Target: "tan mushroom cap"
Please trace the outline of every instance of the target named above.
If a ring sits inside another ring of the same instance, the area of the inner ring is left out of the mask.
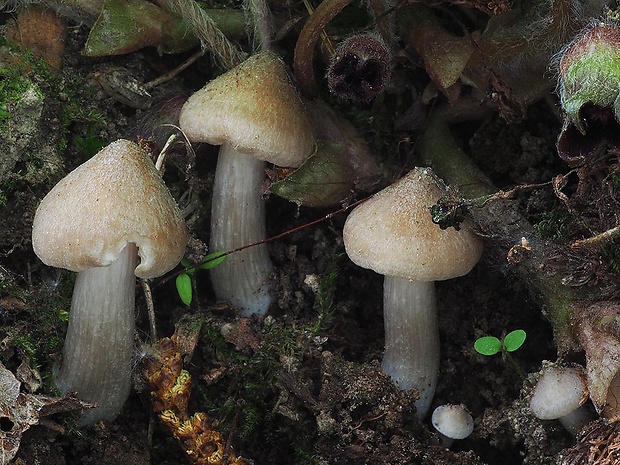
[[[190,97],[181,110],[179,125],[190,141],[218,145],[228,142],[238,151],[254,155],[259,159],[284,167],[299,167],[314,151],[315,143],[312,128],[301,100],[290,80],[284,63],[272,52],[261,52],[249,58],[238,66],[219,76]]]
[[[128,243],[135,243],[139,249],[140,262],[134,273],[141,278],[149,278],[162,275],[177,265],[184,253],[187,241],[187,230],[179,209],[147,154],[135,143],[125,140],[119,140],[110,144],[89,160],[67,175],[44,197],[35,214],[32,237],[34,251],[43,262],[50,266],[77,271],[83,271],[90,268],[108,266],[118,258],[120,253]]]
[[[479,259],[482,253],[482,241],[465,221],[458,232],[453,228],[442,230],[432,222],[429,208],[444,194],[432,170],[425,168],[415,168],[401,179],[358,206],[351,212],[344,226],[343,237],[346,251],[351,260],[359,266],[371,269],[380,274],[418,281],[433,281],[449,279],[467,274]]]

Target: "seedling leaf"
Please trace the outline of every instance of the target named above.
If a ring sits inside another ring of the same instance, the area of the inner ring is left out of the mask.
[[[225,260],[227,256],[226,252],[219,251],[221,252],[215,252],[206,256],[203,260],[202,264],[195,268],[197,269],[211,269],[215,267],[221,263]]]
[[[526,331],[519,329],[511,332],[506,335],[503,342],[505,347],[506,351],[511,352],[515,351],[521,347],[524,342],[526,338]]]
[[[474,349],[482,355],[491,356],[501,352],[502,348],[502,345],[499,339],[493,336],[485,336],[476,340],[474,344]]]
[[[176,286],[179,296],[184,304],[188,306],[191,304],[192,298],[192,285],[190,276],[186,273],[182,273],[177,276],[176,281]]]

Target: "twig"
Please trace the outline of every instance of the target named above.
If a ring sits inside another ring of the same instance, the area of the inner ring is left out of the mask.
[[[245,0],[244,3],[248,24],[252,25],[253,35],[254,49],[266,51],[272,49],[274,34],[273,19],[266,0]]]
[[[224,68],[229,69],[241,63],[246,58],[246,54],[235,45],[228,40],[228,39],[204,10],[194,0],[167,0],[169,9],[183,17],[192,27],[196,35],[201,42],[203,48],[211,51]]]
[[[200,58],[205,54],[205,50],[201,50],[195,53],[182,63],[178,66],[172,70],[167,72],[161,76],[155,79],[144,84],[143,87],[148,90],[160,85],[171,80],[183,71]]]
[[[324,27],[345,7],[353,0],[324,0],[309,17],[298,37],[295,49],[294,58],[294,72],[301,91],[308,97],[315,97],[318,93],[318,87],[315,78],[313,64],[314,49]]]
[[[157,336],[156,321],[154,305],[153,298],[150,286],[147,280],[141,279],[141,283],[145,297],[146,302],[149,321],[151,341],[157,341]]]
[[[620,236],[620,226],[617,226],[602,233],[596,235],[592,237],[580,240],[577,240],[570,244],[570,248],[596,248],[600,247],[604,245],[610,241]]]
[[[227,251],[223,251],[216,256],[211,260],[216,260],[228,255],[239,252],[248,248],[271,242],[277,240],[294,233],[313,226],[327,220],[348,210],[369,199],[368,197],[345,206],[320,218],[288,230],[255,243],[247,244],[237,248]],[[195,269],[207,262],[202,262],[190,266],[175,272],[163,278],[157,283],[158,285],[166,283],[175,278],[182,273]]]
[[[523,237],[527,238],[528,244],[531,248],[526,259],[511,268],[541,304],[541,308],[552,324],[558,351],[562,353],[568,350],[572,341],[571,329],[569,325],[570,315],[574,305],[574,297],[570,288],[562,284],[561,276],[553,271],[554,267],[548,265],[550,256],[562,255],[558,245],[541,240],[532,224],[516,210],[514,202],[505,200],[500,202],[487,202],[480,208],[470,209],[470,215],[482,233],[502,248],[511,246]],[[465,198],[482,198],[496,195],[497,190],[475,165],[458,145],[450,132],[443,109],[438,108],[430,114],[426,128],[419,141],[419,153],[422,163],[430,165],[437,174],[453,187],[458,189]]]

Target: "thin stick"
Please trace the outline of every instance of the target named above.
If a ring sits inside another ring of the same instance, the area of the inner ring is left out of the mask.
[[[262,244],[271,242],[320,223],[344,212],[362,203],[371,197],[367,197],[351,204],[343,207],[320,218],[291,229],[257,242],[249,244],[227,251],[223,251],[213,258],[214,261],[228,255]],[[157,284],[163,284],[175,278],[182,273],[195,269],[207,262],[202,262],[190,266],[176,272],[160,280]]]
[[[148,90],[160,85],[171,80],[195,62],[205,54],[205,50],[199,50],[178,66],[159,77],[155,79],[144,84],[143,87]]]
[[[315,78],[313,64],[314,49],[324,27],[345,7],[353,0],[324,0],[309,17],[298,37],[295,49],[294,58],[294,73],[299,85],[300,90],[308,97],[315,97],[318,93],[318,87]]]
[[[157,341],[157,336],[156,321],[154,305],[153,298],[150,286],[147,280],[141,279],[141,283],[145,297],[147,308],[151,337],[151,341]]]
[[[229,69],[241,63],[246,58],[246,54],[230,41],[228,39],[217,26],[211,17],[193,0],[167,0],[171,11],[180,15],[190,24],[196,35],[201,40],[202,48],[212,52],[225,69]]]
[[[604,232],[589,238],[574,241],[570,246],[571,248],[594,247],[599,247],[604,245],[610,241],[620,236],[620,226],[617,226]]]

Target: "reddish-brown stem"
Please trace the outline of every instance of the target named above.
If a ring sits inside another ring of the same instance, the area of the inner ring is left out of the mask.
[[[370,0],[369,3],[374,16],[377,31],[381,36],[389,47],[393,47],[395,40],[394,34],[395,26],[393,16],[389,16],[394,10],[389,11],[384,0]]]
[[[314,50],[317,42],[323,29],[343,8],[349,4],[353,0],[324,0],[316,9],[313,14],[309,17],[300,34],[295,48],[294,59],[294,72],[301,92],[306,96],[312,98],[318,94],[318,88],[314,74],[313,62]]]
[[[285,231],[279,234],[251,244],[247,244],[231,250],[224,251],[212,259],[215,260],[228,255],[265,243],[271,242],[299,231],[313,226],[329,219],[335,216],[345,212],[363,202],[367,200],[370,197],[367,197],[345,206],[322,217],[294,228]],[[203,265],[206,262],[202,262],[190,266],[166,276],[159,281],[157,285],[165,283],[175,278],[182,273],[195,269]]]

